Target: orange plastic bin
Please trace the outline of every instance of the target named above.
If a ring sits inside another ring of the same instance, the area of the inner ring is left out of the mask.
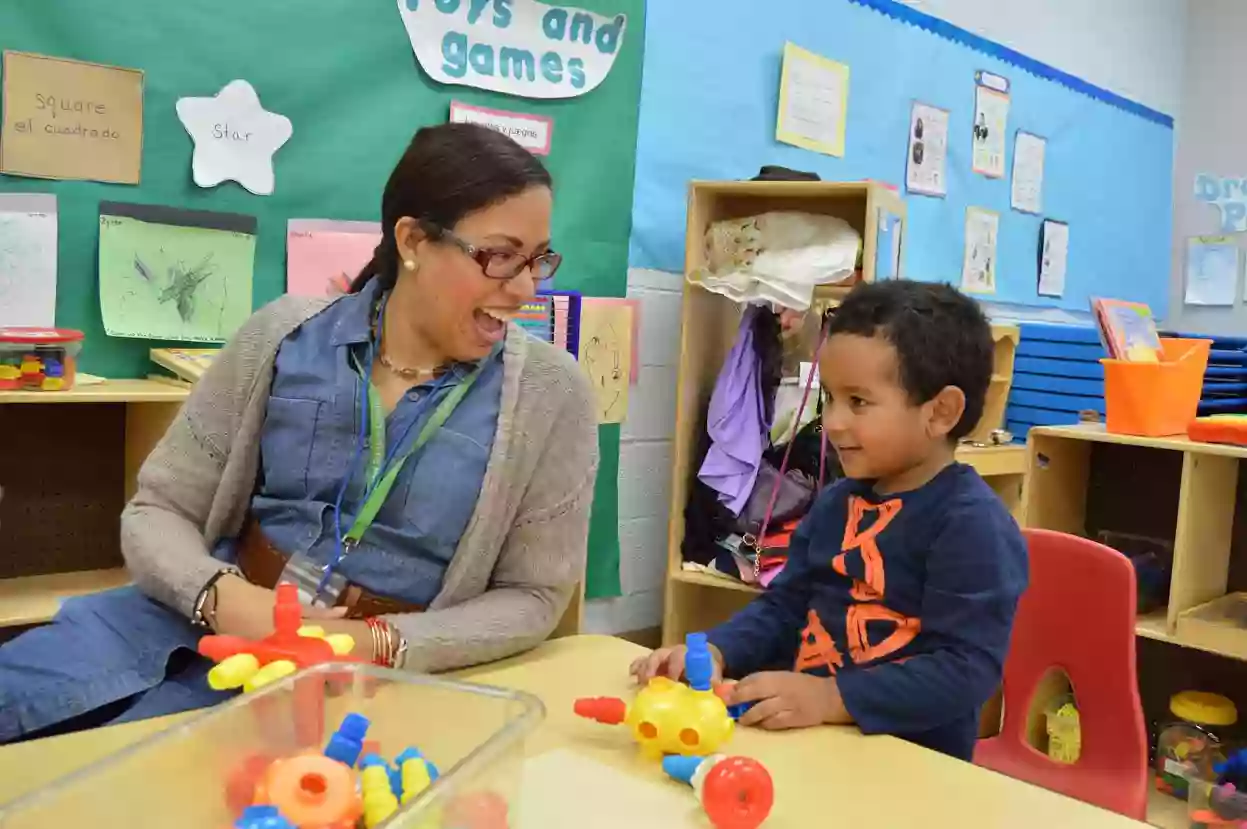
[[[1162,357],[1160,362],[1150,363],[1103,359],[1105,378],[1106,427],[1109,432],[1145,436],[1184,435],[1190,422],[1196,415],[1212,341],[1207,339],[1161,338]]]

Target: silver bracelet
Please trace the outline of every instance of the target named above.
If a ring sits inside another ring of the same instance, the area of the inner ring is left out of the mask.
[[[212,575],[197,595],[193,607],[190,621],[193,626],[204,629],[212,629],[212,625],[205,615],[204,610],[209,598],[215,595],[217,582],[226,575],[242,576],[241,571],[235,567],[224,567]]]

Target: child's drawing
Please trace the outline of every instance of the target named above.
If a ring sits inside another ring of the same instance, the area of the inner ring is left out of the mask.
[[[137,207],[140,217],[101,212],[100,261],[101,303],[106,330],[110,335],[204,342],[223,342],[232,334],[251,312],[251,287],[255,239],[254,232],[235,231],[229,221],[216,222],[217,215],[124,205],[119,208]]]
[[[0,326],[23,326],[50,327],[54,324],[57,268],[57,223],[56,200],[51,194],[0,194]]]
[[[599,423],[620,423],[626,417],[631,369],[634,307],[620,300],[589,298],[583,299],[581,311],[579,359],[592,384],[598,407]]]

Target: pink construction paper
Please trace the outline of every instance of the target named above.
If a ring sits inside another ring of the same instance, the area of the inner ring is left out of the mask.
[[[287,292],[294,295],[311,296],[335,295],[342,292],[370,260],[381,239],[380,225],[372,223],[320,222],[291,220],[287,239]]]

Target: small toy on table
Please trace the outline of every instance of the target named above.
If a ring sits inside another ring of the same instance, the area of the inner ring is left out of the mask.
[[[772,777],[762,764],[750,758],[718,755],[703,758],[674,755],[663,759],[663,769],[671,777],[692,786],[710,821],[718,829],[755,829],[766,820],[774,803],[774,791]]]
[[[330,661],[362,662],[359,658],[350,655],[355,643],[349,635],[340,634],[327,636],[321,628],[302,626],[302,609],[299,603],[297,586],[290,583],[282,583],[276,586],[276,599],[273,610],[274,632],[261,640],[250,640],[230,635],[207,635],[198,644],[198,652],[218,663],[208,674],[208,682],[214,690],[227,690],[241,688],[245,691],[252,691],[304,668]]]
[[[646,755],[656,759],[665,754],[702,756],[714,753],[732,737],[735,723],[722,699],[712,689],[713,660],[704,633],[691,633],[687,638],[686,675],[690,684],[685,685],[665,677],[655,677],[639,693],[631,706],[619,698],[583,698],[576,701],[574,708],[577,715],[606,724],[625,724]]]
[[[76,373],[76,361],[85,337],[81,331],[66,329],[11,327],[0,327],[0,391],[22,390],[62,391],[73,388]]]

